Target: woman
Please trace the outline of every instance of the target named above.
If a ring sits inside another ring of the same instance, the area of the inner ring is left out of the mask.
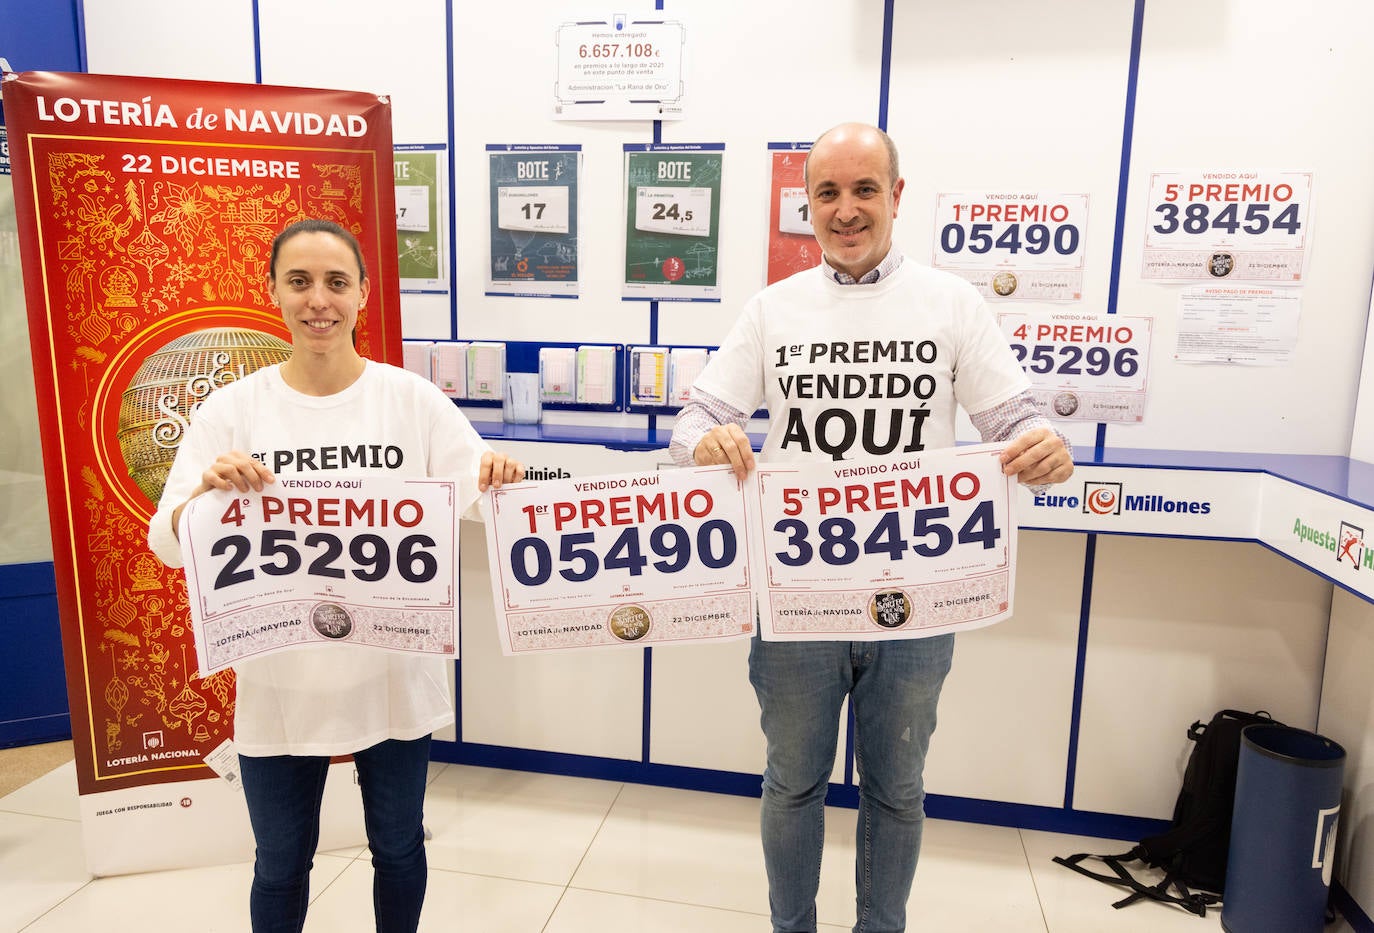
[[[281,231],[272,246],[267,289],[292,336],[292,357],[219,389],[201,404],[179,449],[148,533],[151,548],[169,567],[182,565],[176,525],[187,501],[212,489],[258,491],[275,480],[268,463],[338,463],[337,448],[382,445],[390,475],[452,477],[459,481],[459,507],[475,519],[478,491],[523,479],[523,464],[491,450],[441,390],[414,373],[365,359],[354,348],[353,330],[371,289],[358,243],[348,231],[327,220],[302,220]],[[243,786],[257,847],[250,906],[254,933],[301,930],[308,905],[308,876],[318,839],[321,802],[330,755],[354,755],[374,869],[374,906],[378,933],[416,930],[425,891],[427,871],[422,814],[431,732],[455,720],[445,660],[344,645],[299,648],[246,660],[236,665],[238,694],[234,728]]]

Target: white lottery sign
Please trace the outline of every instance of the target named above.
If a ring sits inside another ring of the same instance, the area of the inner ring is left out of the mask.
[[[407,479],[383,475],[307,477],[281,475],[260,493],[209,492],[191,500],[182,513],[179,530],[200,672],[204,676],[252,656],[296,646],[337,643],[451,657],[456,656],[458,550],[456,484],[449,480]]]
[[[935,266],[952,269],[983,269],[1005,267],[1049,269],[1081,269],[1084,262],[1083,241],[1088,209],[1087,194],[1032,192],[984,191],[939,194],[937,201]]]
[[[1093,315],[1075,312],[999,312],[998,319],[1011,348],[1032,382],[1032,395],[1040,411],[1050,418],[1099,422],[1137,423],[1143,420],[1147,386],[1152,318],[1115,315]]]
[[[1207,171],[1158,173],[1151,176],[1149,207],[1147,213],[1142,275],[1148,279],[1180,281],[1224,279],[1294,284],[1302,280],[1310,225],[1313,173],[1211,170]]]
[[[637,188],[635,210],[635,229],[648,232],[704,237],[710,235],[712,189],[708,187],[663,187],[641,186]]]
[[[1013,477],[1004,476],[999,462],[1000,445],[977,445],[897,458],[836,463],[760,465],[753,477],[759,497],[756,556],[762,638],[769,640],[869,640],[922,637],[988,625],[1004,618],[1012,612],[1017,528]]]
[[[809,202],[804,188],[796,188],[784,187],[779,190],[780,197],[779,206],[779,233],[814,235],[814,229],[809,218]]]
[[[1089,200],[1087,194],[1034,191],[980,191],[941,193],[937,197],[933,266],[952,271],[971,282],[988,299],[1051,301],[1075,301],[1081,299]]]
[[[569,194],[567,185],[543,186],[501,186],[497,188],[498,224],[499,229],[555,234],[565,234],[569,232]]]
[[[430,231],[429,202],[430,188],[426,186],[399,185],[395,186],[396,215],[396,224],[398,231],[415,232],[426,232]]]
[[[753,634],[754,612],[747,534],[749,511],[742,485],[726,466],[526,483],[491,490],[483,504],[495,607],[503,652],[509,655],[542,650],[614,645],[641,645],[731,639]]]

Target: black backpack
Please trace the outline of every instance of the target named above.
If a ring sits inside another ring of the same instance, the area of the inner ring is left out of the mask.
[[[1187,737],[1196,743],[1190,754],[1169,828],[1165,832],[1143,838],[1128,852],[1118,855],[1077,854],[1067,857],[1054,857],[1053,861],[1097,880],[1129,889],[1133,892],[1111,906],[1121,908],[1144,898],[1170,903],[1203,917],[1208,907],[1221,903],[1225,879],[1242,729],[1255,723],[1275,723],[1266,711],[1250,713],[1227,709],[1216,713],[1206,725],[1196,720],[1188,730]],[[1123,863],[1137,861],[1165,871],[1164,879],[1149,886],[1134,878]],[[1110,875],[1088,870],[1080,863],[1089,858],[1100,860],[1114,872]]]

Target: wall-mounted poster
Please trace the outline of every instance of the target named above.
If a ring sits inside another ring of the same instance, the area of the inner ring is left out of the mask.
[[[576,297],[579,289],[578,204],[581,147],[576,145],[507,145],[491,144],[486,147],[489,154],[490,253],[486,294],[552,297]]]
[[[402,293],[447,294],[449,278],[448,238],[447,147],[443,144],[407,144],[395,146],[394,163],[398,263]]]
[[[622,296],[627,299],[659,300],[719,300],[719,219],[724,143],[707,144],[625,144],[626,212],[625,264]]]
[[[555,32],[557,69],[555,77],[553,119],[569,121],[606,120],[677,120],[683,118],[686,90],[684,75],[686,28],[681,21],[660,16],[635,18],[621,12],[611,15],[586,17],[560,23]]]
[[[953,272],[973,283],[984,297],[993,300],[1076,301],[1081,299],[1089,200],[1086,194],[1001,189],[938,194],[932,265]]]
[[[1152,280],[1189,282],[1218,280],[1296,285],[1302,283],[1309,254],[1313,185],[1312,172],[1283,172],[1222,168],[1184,172],[1155,173],[1151,177],[1141,277]]]
[[[811,142],[768,143],[771,170],[768,238],[767,283],[771,284],[795,273],[819,265],[822,250],[815,238],[809,215],[809,207],[803,173]]]
[[[1083,313],[1066,311],[1027,311],[1003,311],[997,315],[1004,334],[1031,382],[1033,399],[1041,412],[1051,419],[1134,424],[1143,421],[1148,386],[1149,360],[1153,320],[1149,317]]]

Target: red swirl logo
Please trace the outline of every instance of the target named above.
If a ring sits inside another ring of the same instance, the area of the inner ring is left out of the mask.
[[[1116,491],[1103,487],[1099,487],[1091,492],[1086,499],[1086,504],[1089,510],[1098,515],[1114,514],[1118,500]]]

